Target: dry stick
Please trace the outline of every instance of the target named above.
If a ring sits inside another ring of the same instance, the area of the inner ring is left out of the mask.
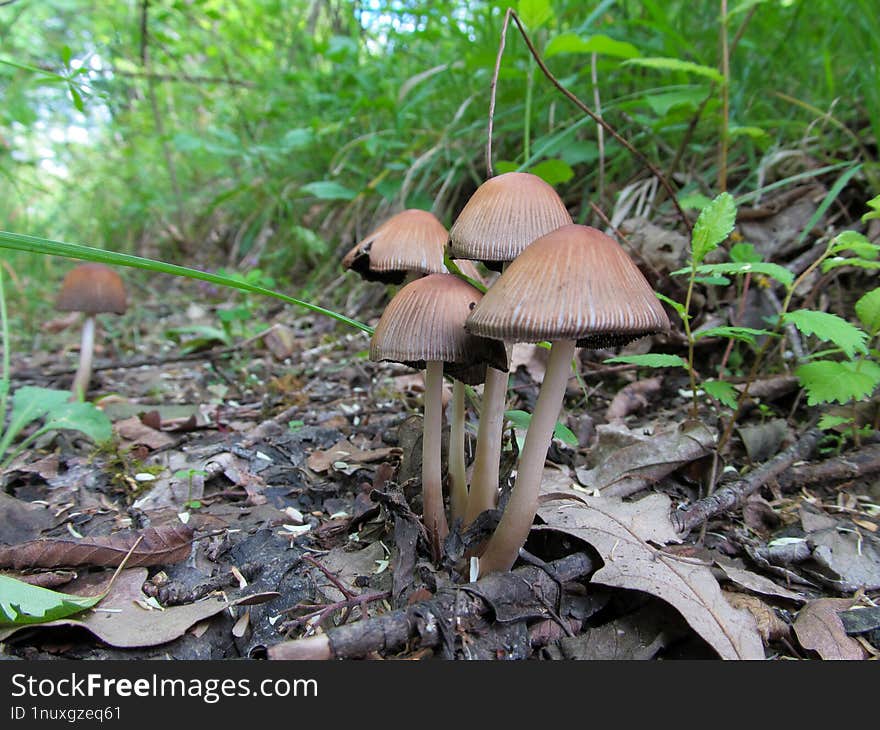
[[[796,491],[806,486],[817,484],[826,485],[832,482],[847,481],[880,473],[880,444],[870,444],[854,451],[829,458],[821,462],[792,467],[777,479],[781,491]]]
[[[671,518],[677,532],[686,533],[698,526],[702,525],[711,518],[742,504],[746,497],[754,493],[770,480],[779,476],[789,469],[796,462],[807,458],[814,450],[823,434],[819,428],[811,428],[794,444],[785,451],[756,469],[745,478],[738,480],[719,489],[712,494],[696,502],[683,511],[672,514]]]
[[[575,580],[591,572],[593,564],[587,553],[576,553],[549,564],[549,571],[530,565],[508,573],[493,574],[466,586],[443,586],[431,600],[418,602],[409,607],[328,630],[326,634],[277,644],[268,649],[269,659],[338,659],[362,657],[377,652],[395,652],[410,646],[431,647],[438,646],[459,627],[493,614],[492,604],[498,601],[511,606],[514,598],[524,617],[549,615],[548,607],[558,603],[560,583]],[[470,600],[460,600],[462,594],[474,597]]]
[[[556,89],[604,129],[617,141],[648,168],[667,192],[681,220],[690,233],[692,229],[692,224],[678,203],[675,190],[661,171],[643,154],[617,132],[603,117],[592,110],[557,79],[545,64],[514,10],[507,8],[501,32],[501,40],[494,73],[490,87],[490,102],[488,136],[486,152],[488,175],[492,172],[491,160],[492,138],[497,80],[500,69],[501,57],[504,49],[509,20],[513,19],[529,51],[544,75]]]

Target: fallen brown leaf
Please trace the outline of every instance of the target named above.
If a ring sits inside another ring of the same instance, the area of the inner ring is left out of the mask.
[[[192,528],[182,524],[169,523],[155,528],[148,528],[140,532],[118,533],[112,536],[77,539],[69,538],[41,539],[11,546],[0,547],[0,566],[11,567],[18,570],[29,568],[52,568],[89,565],[107,567],[119,566],[138,539],[143,538],[128,559],[127,566],[131,567],[161,565],[181,562],[189,556],[193,534]]]
[[[855,604],[852,599],[838,599],[824,598],[811,601],[799,612],[793,626],[799,642],[806,649],[816,651],[823,660],[859,660],[867,658],[867,653],[858,641],[848,635],[837,612],[849,609]]]
[[[664,600],[678,610],[692,628],[724,659],[764,659],[763,646],[753,617],[748,612],[733,608],[725,599],[710,566],[700,561],[671,555],[654,546],[681,542],[669,516],[671,502],[665,495],[655,494],[635,502],[625,502],[616,498],[591,498],[568,492],[556,501],[548,494],[537,512],[546,524],[537,528],[560,531],[588,542],[599,552],[605,565],[590,578],[593,582],[608,586],[643,591]]]

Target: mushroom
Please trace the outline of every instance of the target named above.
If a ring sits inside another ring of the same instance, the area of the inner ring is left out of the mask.
[[[79,365],[71,388],[74,398],[84,399],[86,394],[91,376],[95,337],[95,315],[105,312],[123,314],[127,307],[125,287],[119,274],[107,266],[97,263],[88,263],[75,266],[64,278],[55,308],[61,311],[79,311],[85,314],[82,334]]]
[[[442,406],[442,378],[445,366],[449,375],[470,384],[480,382],[485,376],[486,362],[499,369],[506,369],[506,352],[501,342],[469,334],[464,329],[465,319],[482,297],[480,291],[452,274],[432,274],[405,285],[388,304],[375,329],[370,346],[370,359],[399,362],[425,371],[425,379],[422,469],[423,518],[434,559],[438,560],[441,554],[441,545],[449,530],[443,503],[441,461]]]
[[[491,269],[500,270],[519,255],[532,241],[562,226],[572,224],[572,220],[563,202],[553,188],[541,178],[530,173],[510,172],[491,178],[482,184],[467,202],[450,230],[449,246],[451,254],[457,258],[479,260]],[[490,368],[486,375],[478,432],[471,487],[464,522],[469,525],[481,512],[495,507],[499,483],[499,468],[502,440],[502,432],[508,381],[507,373]]]
[[[552,341],[547,368],[519,460],[514,487],[501,520],[480,559],[480,574],[510,569],[526,539],[536,513],[543,466],[562,403],[575,347],[602,347],[620,345],[649,334],[668,331],[669,319],[644,276],[616,241],[595,228],[571,224],[555,230],[530,244],[487,292],[466,321],[466,329],[473,334],[513,342]]]
[[[412,271],[420,274],[439,273],[444,271],[443,259],[444,249],[448,236],[446,228],[432,213],[418,209],[408,209],[391,217],[352,248],[342,260],[343,266],[360,274],[364,279],[389,284],[401,284]]]

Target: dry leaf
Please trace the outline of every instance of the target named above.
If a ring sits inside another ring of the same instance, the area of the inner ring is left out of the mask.
[[[119,566],[139,538],[143,538],[125,564],[129,567],[160,565],[181,562],[189,556],[193,534],[192,528],[179,523],[170,523],[156,528],[148,528],[140,532],[118,533],[112,536],[77,539],[41,539],[7,547],[0,547],[0,565],[20,570],[27,568],[51,568],[88,565],[107,567]]]
[[[807,599],[802,595],[782,587],[765,577],[748,570],[740,568],[725,560],[715,560],[716,564],[732,582],[755,593],[782,598],[800,603],[804,603]]]
[[[816,651],[823,660],[859,660],[867,658],[867,654],[859,642],[848,635],[837,612],[847,610],[855,604],[852,599],[838,599],[824,598],[811,601],[799,612],[793,626],[800,644],[806,649]]]
[[[728,591],[724,591],[725,599],[734,607],[748,610],[753,615],[762,640],[765,645],[777,640],[788,637],[790,633],[788,624],[776,615],[772,608],[755,596]]]
[[[315,451],[308,457],[307,464],[310,469],[319,473],[327,471],[332,467],[336,471],[351,474],[364,464],[387,460],[400,455],[401,449],[394,447],[385,447],[376,449],[362,450],[344,439],[329,449]]]
[[[658,481],[683,465],[709,454],[715,443],[714,434],[699,422],[687,421],[681,427],[647,436],[631,431],[621,424],[611,424],[597,427],[598,443],[592,458],[598,465],[592,469],[577,469],[576,474],[579,482],[588,489],[599,489],[603,495],[621,497],[630,495]],[[629,444],[621,447],[620,442],[629,438]]]
[[[641,409],[648,405],[648,397],[660,391],[663,381],[660,376],[653,377],[633,382],[623,388],[615,395],[606,411],[605,417],[608,422],[621,421],[628,415]]]
[[[163,448],[175,443],[175,439],[143,422],[140,417],[134,416],[114,423],[113,427],[117,434],[126,441],[133,444],[140,444],[146,446],[152,450]]]
[[[108,595],[98,606],[75,619],[64,619],[43,624],[38,626],[78,626],[83,627],[109,645],[120,648],[132,648],[159,645],[173,640],[182,635],[193,625],[247,600],[254,602],[254,595],[230,602],[220,597],[213,596],[191,604],[167,607],[163,610],[148,610],[143,607],[149,598],[141,591],[148,571],[142,568],[123,570],[115,580]],[[66,592],[78,595],[95,595],[106,589],[111,575],[86,575]],[[13,633],[23,627],[14,627],[0,634],[0,640]],[[278,594],[269,594],[268,601]],[[33,624],[28,629],[36,629]]]
[[[589,543],[599,552],[605,565],[591,577],[593,582],[609,586],[643,591],[662,599],[677,609],[693,629],[724,659],[764,659],[763,646],[753,618],[748,612],[735,609],[725,600],[720,587],[709,566],[695,560],[671,555],[653,546],[681,541],[669,518],[670,500],[664,495],[656,494],[635,502],[625,502],[615,498],[572,496],[568,493],[560,500],[545,501],[537,512],[547,525],[536,529],[551,529],[575,536]]]

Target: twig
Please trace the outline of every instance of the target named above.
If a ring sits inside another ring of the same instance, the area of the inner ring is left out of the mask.
[[[524,28],[517,14],[512,8],[507,8],[502,28],[500,45],[490,89],[489,127],[486,153],[488,173],[491,177],[491,152],[497,78],[500,71],[500,64],[510,19],[514,21],[530,53],[544,75],[556,89],[598,124],[626,149],[646,166],[667,192],[671,201],[688,232],[692,231],[692,224],[677,201],[676,191],[658,167],[614,129],[601,115],[597,113],[570,91],[553,75],[542,59],[530,37]]]
[[[320,626],[335,611],[345,609],[345,613],[340,621],[341,625],[346,622],[353,608],[360,607],[367,603],[384,600],[391,597],[391,591],[385,591],[351,596],[339,601],[324,605],[302,616],[297,617],[289,622],[285,628],[289,631],[307,623]],[[287,610],[287,613],[297,610],[312,609],[311,605],[298,604],[292,608]]]
[[[756,469],[745,478],[737,480],[720,488],[711,495],[696,502],[686,509],[673,514],[671,518],[676,530],[681,533],[686,533],[710,519],[743,503],[746,497],[754,493],[770,480],[780,476],[796,462],[807,458],[814,451],[823,432],[817,428],[811,428],[798,441],[785,451]]]
[[[541,568],[527,566],[511,572],[492,574],[472,584],[441,587],[433,599],[418,602],[406,608],[328,630],[324,635],[280,643],[268,649],[270,659],[335,659],[362,657],[377,652],[395,652],[408,646],[435,647],[443,643],[471,621],[490,615],[493,611],[492,604],[497,601],[502,605],[516,605],[519,614],[525,617],[548,616],[546,604],[557,604],[559,591],[557,583]],[[549,564],[560,581],[571,581],[588,574],[593,568],[593,562],[586,553],[576,553]]]

